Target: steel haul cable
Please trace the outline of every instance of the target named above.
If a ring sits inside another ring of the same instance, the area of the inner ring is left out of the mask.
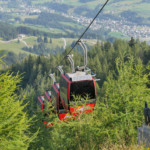
[[[60,62],[61,63],[67,56],[67,54],[68,56],[71,52],[82,38],[87,31],[93,23],[98,16],[102,11],[109,1],[110,0],[107,0],[98,12],[91,22],[81,35],[77,41],[75,43],[68,53],[66,54]]]

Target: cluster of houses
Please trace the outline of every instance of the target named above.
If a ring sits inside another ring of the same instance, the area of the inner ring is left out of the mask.
[[[104,19],[101,20],[97,19],[93,24],[91,27],[92,30],[99,30],[102,28],[106,30],[107,31],[119,33],[126,37],[132,37],[142,39],[148,39],[150,42],[150,27],[145,25],[145,26],[138,25],[134,23],[130,22],[119,16],[119,19],[117,20],[112,19],[112,18],[104,20]],[[15,8],[5,8],[0,6],[0,12],[10,12],[15,13],[20,16],[21,15],[30,15],[36,13],[38,14],[44,11],[51,13],[59,13],[54,10],[48,8],[44,6],[29,6],[25,4],[21,4],[19,9],[16,10]],[[86,26],[91,22],[92,18],[88,18],[84,16],[79,16],[71,14],[60,13],[60,15],[64,16],[64,17],[72,19],[72,20],[77,22],[77,24],[82,24],[80,25]],[[108,13],[112,13],[113,15],[113,12],[106,12]]]
[[[150,27],[145,25],[137,25],[134,23],[128,21],[123,18],[119,17],[121,18],[119,20],[115,20],[111,19],[112,18],[106,20],[102,19],[102,20],[97,19],[93,24],[91,27],[92,30],[98,30],[102,28],[107,30],[111,32],[121,33],[123,36],[128,37],[132,37],[142,39],[146,39],[146,38],[150,40]],[[88,18],[83,16],[78,17],[76,16],[65,14],[63,13],[62,15],[68,18],[70,18],[75,21],[82,25],[86,26],[91,22],[92,18]]]

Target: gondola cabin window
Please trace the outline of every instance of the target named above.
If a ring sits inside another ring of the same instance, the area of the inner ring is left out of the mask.
[[[67,98],[68,94],[68,82],[63,78],[61,78],[60,85],[61,89],[60,87],[60,95],[63,100],[67,105],[68,103],[68,96]]]
[[[88,99],[95,99],[95,89],[94,85],[93,80],[89,80],[89,81],[72,82],[71,84],[70,91],[70,101],[74,101],[74,96],[80,96],[82,98],[88,97]]]
[[[53,109],[57,110],[57,95],[56,91],[52,88],[51,93],[52,93],[51,98],[51,105],[55,108]]]

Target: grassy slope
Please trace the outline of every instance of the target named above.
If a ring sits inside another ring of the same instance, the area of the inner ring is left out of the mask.
[[[148,18],[150,13],[150,2],[144,3],[143,0],[110,0],[107,6],[103,12],[107,13],[105,12],[113,11],[113,13],[117,15],[124,11],[128,10],[136,12],[139,16],[146,18]],[[93,0],[90,2],[82,3],[78,0],[57,0],[60,4],[64,4],[74,6],[72,7],[76,8],[80,6],[84,6],[92,10],[94,10],[97,6],[101,4],[101,5],[104,4],[105,0]],[[39,4],[40,5],[47,2],[57,2],[53,0],[31,0],[33,5],[35,4]],[[30,18],[26,16],[25,16],[21,19]],[[3,1],[0,3],[1,4],[7,3]],[[36,18],[38,16],[33,16],[34,19],[34,17]]]
[[[142,0],[132,0],[134,1],[128,0],[110,0],[107,6],[103,11],[105,13],[113,12],[115,15],[119,15],[122,12],[128,10],[137,12],[139,16],[141,16],[145,18],[148,18],[150,13],[150,3],[142,3],[141,4]],[[102,1],[96,0],[91,1],[93,2],[82,3],[78,1],[80,0],[62,0],[64,1],[59,3],[61,4],[62,3],[71,5],[75,8],[79,7],[80,6],[87,6],[85,7],[92,9],[90,10],[94,10],[96,6],[104,4],[105,0],[100,0]],[[32,28],[41,30],[47,32],[58,34],[59,33],[65,34],[65,32],[63,30],[57,29],[46,28],[42,26],[38,25],[31,25],[27,24],[24,26],[28,26]],[[21,48],[24,46],[23,43],[19,44],[19,45],[14,42],[13,43],[6,45],[0,43],[0,45],[3,49],[7,49],[10,50],[13,46],[15,50],[11,50],[14,51],[16,53],[18,53],[19,49],[21,52]],[[61,22],[60,22],[61,24],[66,26],[66,31],[68,26],[80,29],[84,27],[73,23]],[[63,46],[63,41],[54,39],[54,42],[52,45],[48,45],[48,46],[52,46],[54,48],[57,46]],[[52,0],[32,0],[32,3],[35,4],[41,4],[47,2],[55,2]],[[110,35],[112,35],[118,38],[123,38],[121,34],[122,33],[110,33]],[[23,20],[26,18],[37,18],[38,16],[36,15],[34,16],[22,16],[21,19]],[[27,44],[29,41],[29,46],[31,46],[36,43],[34,42],[32,38],[31,40],[27,40]],[[69,32],[73,32],[74,31],[68,30]],[[74,40],[70,40],[68,41],[72,41]],[[57,43],[59,44],[57,45],[57,44],[54,43]],[[74,10],[73,8],[72,11]],[[68,43],[67,44],[68,46]]]
[[[103,11],[105,13],[112,13],[117,16],[121,14],[122,12],[127,11],[132,11],[137,13],[137,16],[139,16],[143,18],[145,18],[145,23],[149,23],[150,25],[150,20],[148,20],[150,12],[150,2],[146,3],[143,2],[143,0],[110,0],[108,3],[108,4]],[[100,8],[105,2],[105,0],[100,0],[102,1],[96,0],[92,0],[92,2],[81,3],[79,0],[62,0],[64,1],[60,0],[60,2],[58,3],[63,4],[70,5],[74,7],[73,9],[69,10],[69,12],[73,12],[75,8],[78,8],[79,6],[83,6],[92,10],[93,10],[99,5]],[[33,0],[33,4],[39,4],[47,2],[55,2],[52,0]],[[116,36],[116,33],[109,33],[115,37],[124,39],[121,34],[118,33]],[[63,25],[66,24],[67,27],[69,24],[67,23],[63,23]],[[75,25],[71,25],[71,23],[70,26],[74,26]],[[80,29],[80,27],[77,28]],[[127,39],[126,36],[125,39]]]
[[[13,41],[9,43],[4,43],[0,41],[0,49],[7,50],[15,53],[16,54],[23,53],[30,54],[32,54],[21,49],[26,46],[25,45],[24,43],[20,41],[19,44],[17,40],[14,41]],[[48,43],[47,42],[47,47],[48,47],[53,50],[55,50],[56,47],[63,47],[64,45],[64,40],[61,38],[55,39],[57,38],[52,38],[52,44]],[[23,40],[31,47],[35,44],[37,44],[37,37],[31,36],[29,37],[27,37]],[[78,40],[76,39],[66,38],[66,42],[67,46],[70,46],[72,42]],[[88,45],[92,46],[95,42],[96,44],[96,40],[86,40],[88,44]],[[51,38],[48,38],[48,42],[50,39]]]
[[[128,10],[133,11],[137,13],[139,14],[137,15],[144,17],[144,18],[148,18],[150,13],[150,3],[143,3],[142,0],[116,0],[118,1],[114,0],[110,0],[107,6],[104,11],[104,12],[108,11],[112,11],[117,14],[119,14],[124,11]],[[64,1],[59,3],[61,4],[65,4],[68,5],[68,4],[76,8],[77,7],[82,6],[86,6],[87,8],[94,9],[100,4],[102,4],[106,1],[104,0],[100,0],[102,1],[96,0],[91,1],[93,2],[82,3],[78,1],[80,0],[62,0]],[[55,2],[52,0],[33,0],[33,4],[39,4],[47,2]]]
[[[105,13],[112,13],[117,16],[124,11],[126,11],[128,10],[136,12],[138,16],[140,16],[144,18],[149,18],[150,10],[150,3],[143,3],[142,0],[110,0],[108,4],[103,11]],[[61,4],[64,4],[73,6],[74,8],[69,10],[69,11],[73,12],[75,9],[76,8],[80,6],[84,6],[92,10],[94,10],[97,6],[101,7],[103,3],[104,5],[105,0],[100,0],[102,1],[97,0],[93,0],[90,2],[82,3],[78,0],[56,0]],[[57,34],[61,33],[65,35],[66,34],[64,30],[51,28],[45,28],[44,26],[27,24],[24,26],[28,26],[32,28],[41,30],[47,32],[55,34]],[[78,30],[79,30],[84,27],[82,26],[74,23],[66,22],[60,22],[64,27],[65,25],[65,30],[71,33],[75,32],[66,28],[71,27],[72,27]],[[35,5],[39,4],[39,6],[44,3],[49,2],[55,2],[57,1],[51,0],[32,0],[32,4]],[[23,20],[26,18],[37,18],[38,16],[39,15],[36,15],[32,16],[21,16],[21,20]],[[119,36],[119,34],[116,36],[115,33],[110,33],[110,34],[117,37],[118,38],[122,38],[122,36]],[[146,19],[148,20],[145,20],[145,23],[150,23],[150,20]]]
[[[16,54],[22,53],[31,54],[28,52],[26,52],[22,50],[21,50],[23,46],[24,48],[24,44],[22,42],[18,43],[17,41],[12,41],[14,42],[6,43],[8,44],[0,42],[0,49],[1,49],[13,52]]]
[[[62,30],[58,29],[54,28],[56,29],[52,28],[45,28],[44,26],[38,25],[24,24],[20,24],[16,23],[13,25],[18,26],[24,26],[29,27],[33,29],[37,29],[37,30],[46,32],[50,33],[57,34],[61,33],[65,35],[66,33]]]
[[[120,38],[124,40],[130,40],[130,37],[125,37],[122,33],[118,32],[111,32],[110,31],[109,36],[112,36],[118,39],[120,39]]]

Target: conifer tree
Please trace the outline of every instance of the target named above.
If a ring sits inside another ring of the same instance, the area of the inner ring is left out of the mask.
[[[20,100],[16,93],[15,93],[18,89],[19,88],[18,84],[20,83],[21,79],[19,75],[14,76],[8,72],[0,74],[0,149],[5,150],[5,149],[9,150],[16,149],[28,149],[29,145],[34,138],[35,134],[33,137],[32,134],[28,130],[31,125],[31,119],[29,119],[27,115],[24,111],[26,105],[23,104],[23,100]]]
[[[52,44],[52,40],[51,37],[49,43]]]
[[[132,47],[135,45],[135,41],[133,37],[131,37],[131,40],[129,42],[129,46]]]
[[[146,86],[149,82],[148,78],[149,74],[145,74],[145,70],[140,59],[139,60],[136,64],[133,58],[134,57],[130,57],[127,62],[124,62],[124,58],[123,60],[119,58],[116,61],[116,72],[110,73],[108,77],[106,82],[104,82],[103,89],[102,88],[103,93],[101,99],[102,112],[100,118],[103,118],[101,121],[104,123],[102,125],[104,129],[104,132],[109,132],[107,133],[114,142],[116,142],[120,140],[124,140],[124,142],[128,143],[132,143],[136,142],[137,132],[137,127],[141,126],[144,121],[143,109],[145,100],[149,102],[150,102],[150,89]],[[104,118],[101,116],[106,116]]]
[[[8,73],[0,74],[0,149],[27,149],[29,146],[29,144],[32,140],[31,133],[27,131],[31,125],[30,119],[29,119],[24,111],[25,105],[23,105],[23,101],[19,99],[15,92],[18,88],[18,84],[20,81],[20,77],[19,75],[15,76],[13,76],[7,72]]]
[[[47,36],[44,36],[44,43],[48,43],[48,39]]]

